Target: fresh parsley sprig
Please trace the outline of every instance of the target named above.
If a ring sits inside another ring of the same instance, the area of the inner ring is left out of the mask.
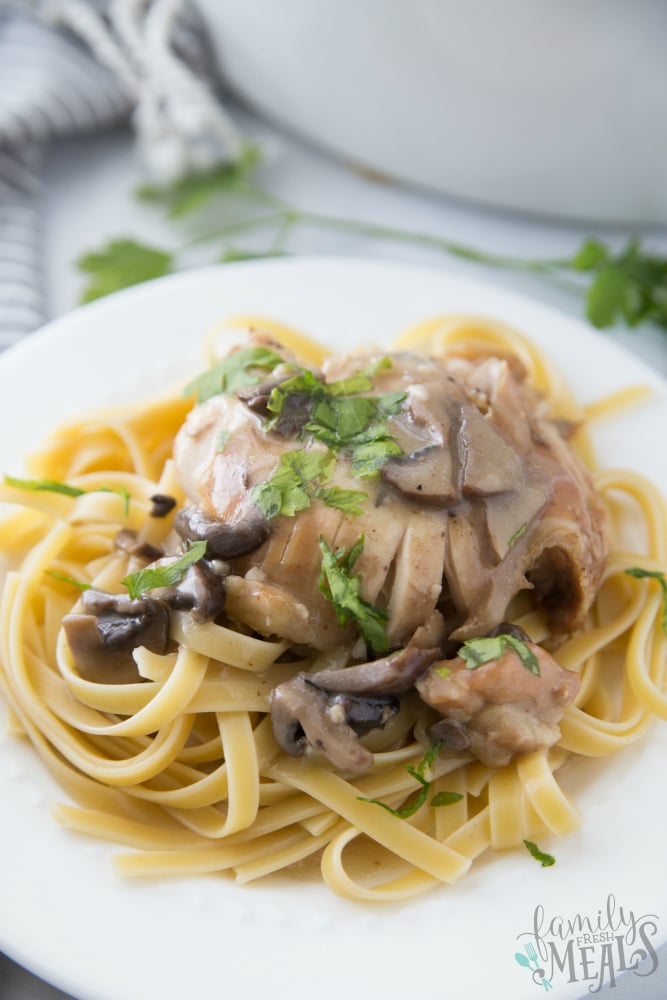
[[[339,625],[344,625],[349,622],[355,622],[367,647],[375,654],[388,652],[389,644],[386,629],[388,614],[384,609],[378,608],[365,600],[361,595],[361,575],[352,575],[355,563],[363,551],[364,545],[363,534],[347,553],[341,548],[334,552],[324,538],[320,537],[319,544],[322,557],[322,565],[319,583],[319,589],[327,600],[333,605]]]
[[[121,582],[127,588],[130,599],[138,599],[148,591],[159,588],[173,586],[179,583],[187,570],[205,556],[207,541],[199,541],[192,544],[188,550],[179,558],[165,565],[156,567],[147,567],[125,577]]]
[[[638,239],[631,239],[616,251],[596,238],[587,238],[575,252],[563,258],[534,260],[488,252],[447,239],[441,235],[312,212],[284,202],[251,179],[260,157],[257,147],[247,145],[236,162],[206,172],[191,174],[170,185],[145,185],[137,190],[137,197],[166,209],[168,218],[179,221],[189,216],[198,221],[208,218],[211,205],[218,207],[223,220],[219,227],[212,230],[202,227],[176,249],[155,248],[129,237],[112,239],[102,249],[82,255],[77,265],[90,278],[81,296],[84,302],[188,266],[188,253],[194,244],[210,242],[220,245],[218,260],[225,261],[284,255],[290,234],[297,228],[336,232],[389,243],[419,247],[488,267],[525,272],[562,285],[565,278],[570,289],[584,298],[586,316],[597,328],[607,328],[620,321],[633,328],[649,321],[667,330],[667,257],[647,249]],[[236,241],[253,234],[266,234],[262,246],[239,246]]]
[[[540,677],[540,670],[538,660],[535,654],[523,640],[508,634],[502,634],[497,636],[470,639],[464,642],[458,654],[465,662],[468,669],[474,669],[484,664],[498,659],[508,651],[514,651],[519,657],[523,666],[530,672],[536,676]]]
[[[432,780],[426,777],[425,771],[430,770],[443,747],[443,743],[437,743],[428,749],[417,766],[407,765],[407,772],[420,783],[421,787],[418,794],[411,803],[398,809],[393,808],[381,800],[376,798],[359,797],[360,801],[365,801],[380,806],[398,818],[405,819],[414,815],[427,801],[431,792]],[[460,793],[449,791],[441,791],[431,798],[431,806],[440,807],[450,805],[460,801],[464,796]]]

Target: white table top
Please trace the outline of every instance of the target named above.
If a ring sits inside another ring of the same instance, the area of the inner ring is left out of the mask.
[[[375,181],[249,119],[247,126],[269,146],[269,158],[261,173],[262,183],[275,194],[296,205],[315,211],[435,234],[491,252],[533,258],[552,258],[570,255],[587,235],[595,234],[619,246],[630,234],[550,220],[518,217]],[[122,130],[107,136],[71,140],[52,150],[45,173],[45,237],[49,311],[54,318],[76,307],[84,280],[72,263],[86,250],[97,249],[110,237],[133,236],[148,244],[172,246],[178,241],[178,231],[164,221],[161,211],[133,199],[132,190],[142,179],[129,132]],[[485,280],[540,300],[571,315],[582,316],[584,302],[574,294],[530,276],[485,268],[481,265],[419,249],[340,234],[306,231],[295,233],[289,249],[294,252],[375,257],[429,265]],[[66,995],[40,981],[0,954],[0,1000],[58,1000]],[[618,328],[607,334],[667,376],[667,333],[656,329],[627,330]],[[645,237],[655,249],[667,254],[667,233],[657,231]],[[217,256],[215,246],[202,249],[192,262],[211,263]],[[626,995],[619,983],[613,1000],[620,1000]]]

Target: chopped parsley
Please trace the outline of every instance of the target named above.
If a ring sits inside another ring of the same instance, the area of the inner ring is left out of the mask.
[[[127,576],[121,582],[126,586],[131,599],[138,599],[147,591],[159,588],[172,586],[179,583],[186,571],[203,557],[206,551],[207,541],[199,541],[192,544],[186,553],[176,560],[165,565],[156,567],[148,567]]]
[[[319,589],[327,600],[333,605],[339,625],[344,625],[350,621],[355,623],[368,649],[377,654],[386,652],[389,647],[385,624],[389,614],[383,609],[377,608],[361,596],[361,575],[352,575],[352,570],[364,547],[364,536],[362,535],[346,554],[343,548],[334,552],[322,537],[318,540],[322,557],[322,567],[319,583]]]
[[[302,436],[309,434],[335,451],[345,449],[351,453],[353,476],[367,477],[375,474],[391,456],[401,454],[401,449],[387,429],[386,420],[399,412],[406,397],[406,392],[387,393],[376,396],[362,396],[357,394],[373,389],[372,374],[391,365],[390,358],[383,358],[369,369],[355,374],[346,379],[329,383],[322,382],[310,371],[304,370],[273,388],[266,407],[273,416],[269,422],[269,430],[277,426],[288,402],[298,398],[306,414],[301,431]]]
[[[537,844],[528,840],[523,840],[524,845],[533,858],[540,862],[542,867],[548,867],[552,866],[556,863],[556,859],[551,855],[541,851]]]
[[[234,351],[189,383],[182,392],[186,396],[194,395],[198,404],[222,393],[231,393],[241,387],[259,383],[265,375],[284,362],[284,358],[275,352],[265,347],[255,346]],[[253,373],[253,369],[261,369],[261,374]]]
[[[663,572],[645,570],[638,567],[635,567],[624,570],[626,574],[637,579],[642,579],[646,578],[656,580],[659,584],[662,590],[663,602],[661,623],[663,632],[667,635],[667,581]]]
[[[326,485],[331,477],[335,460],[333,453],[295,449],[282,454],[277,468],[267,482],[254,487],[251,493],[251,500],[258,505],[265,517],[269,520],[279,515],[293,516],[299,511],[309,507],[313,499],[319,499],[326,504],[356,516],[362,513],[362,504],[368,497],[363,491],[345,490],[334,485]]]
[[[451,669],[443,665],[443,666],[434,667],[433,672],[443,679],[445,679],[451,675]]]
[[[91,584],[79,581],[65,574],[54,571],[44,570],[45,574],[57,580],[68,584],[76,588],[81,591],[91,589]]]
[[[540,676],[539,664],[535,654],[524,641],[508,634],[503,634],[496,636],[470,639],[465,641],[458,654],[466,663],[467,669],[474,669],[482,665],[498,659],[510,650],[515,652],[519,657],[523,666],[530,672],[536,676]]]
[[[405,819],[414,815],[427,801],[431,790],[432,780],[426,778],[425,771],[430,770],[442,748],[442,742],[430,746],[417,766],[407,765],[407,772],[420,783],[421,787],[417,796],[409,805],[396,809],[376,798],[359,797],[360,801],[364,801],[380,806],[398,818]],[[431,805],[435,807],[442,807],[460,801],[464,796],[460,793],[442,790],[431,798]]]
[[[448,791],[445,790],[438,793],[431,799],[431,805],[435,807],[440,807],[453,804],[463,799],[463,793]]]
[[[513,534],[510,538],[508,544],[510,548],[526,533],[527,529],[527,522],[524,522]]]
[[[77,498],[89,493],[100,492],[111,493],[121,496],[124,502],[124,516],[128,515],[131,496],[125,486],[121,486],[117,488],[102,487],[92,490],[87,490],[62,482],[46,478],[38,480],[17,478],[5,474],[4,479],[5,484],[14,488],[36,492],[42,491],[55,493],[73,498]]]

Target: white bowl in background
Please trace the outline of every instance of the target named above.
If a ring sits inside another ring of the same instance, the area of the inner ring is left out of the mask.
[[[339,156],[396,178],[455,196],[510,209],[604,222],[667,223],[667,2],[657,0],[199,0],[224,76],[238,93],[263,114]]]

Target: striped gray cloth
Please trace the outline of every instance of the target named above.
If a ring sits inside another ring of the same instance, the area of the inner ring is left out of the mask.
[[[48,319],[42,256],[42,164],[46,145],[62,137],[105,130],[132,116],[147,170],[158,180],[170,180],[190,170],[205,169],[236,156],[241,144],[240,136],[221,104],[216,89],[214,66],[198,11],[186,0],[0,0],[0,350],[9,346]]]
[[[42,247],[42,191],[41,170],[46,143],[57,138],[106,128],[126,118],[132,103],[106,68],[102,66],[72,37],[54,30],[13,6],[0,11],[0,349],[5,349],[46,320]]]

